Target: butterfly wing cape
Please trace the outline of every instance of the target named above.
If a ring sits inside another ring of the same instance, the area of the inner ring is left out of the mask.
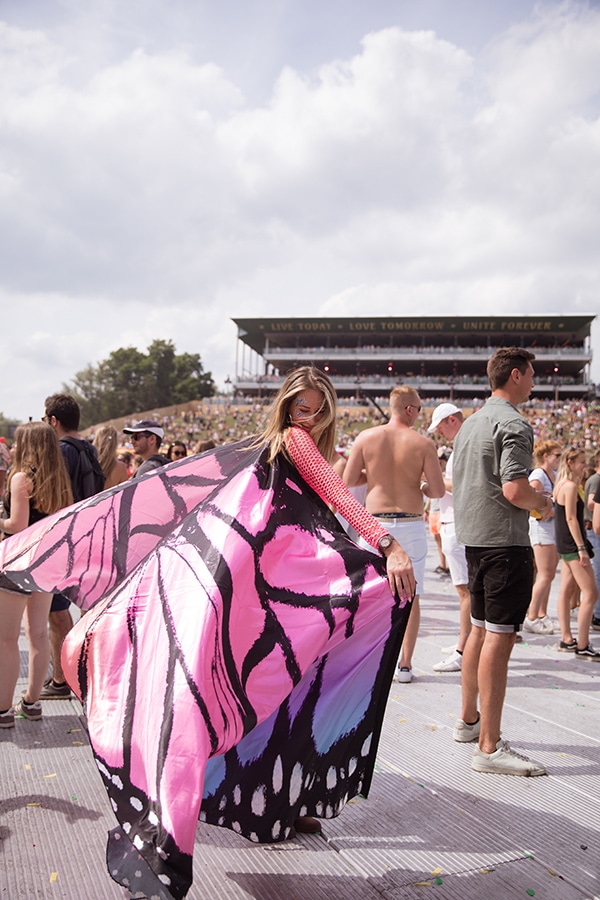
[[[409,611],[389,591],[383,559],[349,540],[331,511],[282,456],[268,464],[266,449],[241,442],[157,470],[58,513],[4,543],[0,549],[2,583],[26,590],[60,591],[88,612],[68,635],[62,652],[66,678],[85,703],[93,753],[119,824],[109,835],[107,858],[110,875],[131,891],[165,899],[185,897],[192,880],[192,857],[197,819],[229,828],[256,842],[285,840],[297,816],[335,817],[352,796],[368,793],[388,693]]]

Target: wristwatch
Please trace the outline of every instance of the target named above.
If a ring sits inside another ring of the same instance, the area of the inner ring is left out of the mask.
[[[394,539],[390,534],[386,534],[379,540],[378,545],[378,551],[382,552],[388,549],[391,545]]]

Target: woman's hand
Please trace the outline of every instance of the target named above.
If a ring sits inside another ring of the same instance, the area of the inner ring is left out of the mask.
[[[578,556],[580,564],[584,567],[589,567],[591,564],[591,560],[586,549],[578,549]]]
[[[398,595],[399,598],[412,601],[416,592],[416,583],[411,559],[395,539],[388,549],[383,551],[386,558],[386,566],[388,579],[392,592]]]

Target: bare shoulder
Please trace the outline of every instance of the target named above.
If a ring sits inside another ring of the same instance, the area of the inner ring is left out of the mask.
[[[22,472],[16,472],[11,479],[10,489],[12,494],[20,494],[28,497],[31,495],[33,488],[33,484],[30,478]]]
[[[419,448],[423,454],[432,453],[436,454],[436,447],[433,441],[429,438],[411,429],[411,440],[415,448]]]
[[[359,445],[372,443],[382,439],[384,426],[374,426],[365,429],[356,436],[354,443]]]

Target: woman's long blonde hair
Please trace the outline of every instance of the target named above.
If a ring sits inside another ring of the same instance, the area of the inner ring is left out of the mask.
[[[118,433],[114,427],[110,425],[101,425],[96,430],[94,435],[93,444],[97,450],[99,462],[107,481],[117,461]]]
[[[321,392],[324,398],[320,412],[321,416],[311,430],[311,436],[322,456],[328,461],[333,458],[335,449],[335,429],[337,405],[337,397],[331,381],[321,370],[311,366],[303,366],[289,373],[268,410],[266,426],[260,437],[262,441],[270,444],[269,461],[271,461],[281,452],[288,456],[285,445],[286,437],[291,426],[290,409],[293,400],[302,392],[311,389]]]
[[[31,422],[17,427],[15,434],[15,460],[9,476],[8,490],[14,473],[21,472],[31,480],[33,488],[31,498],[36,509],[42,513],[51,514],[73,503],[73,497],[70,479],[56,433],[51,426],[43,422]]]
[[[555,500],[559,488],[564,480],[573,480],[570,466],[580,455],[585,455],[585,451],[581,448],[575,447],[571,447],[563,451],[556,477],[553,494]]]

